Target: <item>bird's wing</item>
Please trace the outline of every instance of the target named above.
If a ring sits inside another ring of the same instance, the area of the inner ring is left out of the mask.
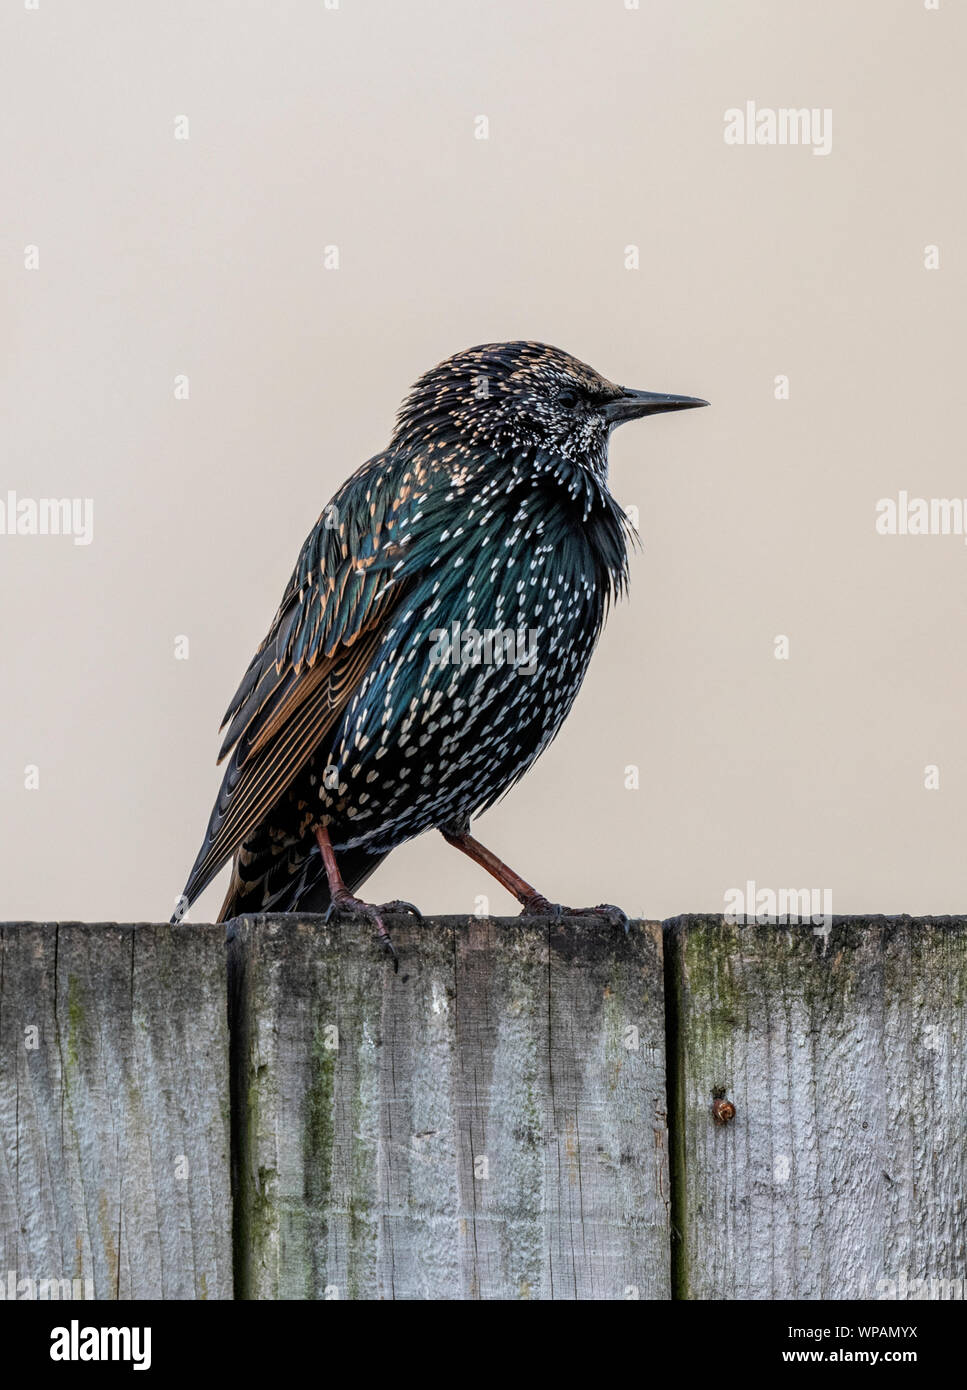
[[[404,549],[408,520],[421,500],[414,477],[397,461],[382,454],[365,465],[341,489],[308,536],[269,632],[250,664],[222,722],[229,725],[218,760],[229,759],[205,838],[183,894],[190,904],[268,814],[338,721],[388,627],[388,618],[408,586],[408,576],[393,577]]]

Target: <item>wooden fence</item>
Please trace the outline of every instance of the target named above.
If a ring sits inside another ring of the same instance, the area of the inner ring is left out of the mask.
[[[573,919],[554,924],[455,917],[397,927],[398,975],[374,949],[368,927],[326,927],[320,918],[265,917],[232,923],[227,953],[223,926],[10,924],[0,927],[0,1298],[592,1299],[963,1298],[967,1279],[967,918],[841,918],[824,935],[807,926],[728,925],[715,916],[633,923],[628,934]]]

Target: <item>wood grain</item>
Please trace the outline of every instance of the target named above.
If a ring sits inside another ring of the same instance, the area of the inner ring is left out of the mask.
[[[967,1083],[967,918],[836,918],[828,937],[802,926],[724,925],[721,919],[685,917],[668,934],[670,1028],[677,1061],[672,1081],[676,1179],[676,1225],[684,1235],[676,1254],[677,1294],[692,1299],[964,1298]],[[735,1120],[718,1126],[710,1113],[716,1094],[735,1103]]]
[[[456,917],[395,927],[402,970],[395,976],[364,926],[328,926],[319,918],[276,917],[237,921],[226,961],[223,927],[25,924],[0,926],[0,1296],[481,1300],[963,1298],[967,1281],[967,918],[837,918],[829,934],[787,925],[728,926],[719,918],[680,918],[661,926],[634,922],[629,935],[572,918],[555,924]],[[712,1118],[716,1099],[736,1107],[727,1124]]]
[[[670,1294],[661,937],[658,925],[634,923],[629,935],[573,920],[554,925],[450,917],[393,932],[403,962],[398,976],[376,955],[367,927],[326,928],[319,919],[266,918],[239,922],[230,957],[238,1152],[236,1244],[241,1253],[239,1296],[262,1298],[510,1299],[666,1298]]]
[[[0,925],[0,1282],[7,1297],[186,1298],[230,1298],[233,1294],[229,1180],[228,1048],[223,928],[57,924]]]

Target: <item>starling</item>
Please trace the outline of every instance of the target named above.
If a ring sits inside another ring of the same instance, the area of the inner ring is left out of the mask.
[[[365,904],[354,893],[393,848],[431,828],[487,870],[523,904],[523,915],[572,912],[553,904],[470,835],[471,818],[488,808],[522,776],[554,738],[576,697],[611,603],[628,584],[627,541],[635,533],[608,486],[608,441],[613,426],[645,415],[706,405],[701,399],[624,389],[558,348],[525,341],[480,346],[458,353],[422,376],[401,406],[390,445],[345,481],[308,536],[271,626],[226,712],[220,760],[229,760],[206,834],[173,920],[177,920],[229,859],[235,862],[220,922],[248,912],[322,912],[367,917],[392,954],[384,915],[419,911],[409,903]],[[603,905],[575,911],[623,919],[620,910]]]

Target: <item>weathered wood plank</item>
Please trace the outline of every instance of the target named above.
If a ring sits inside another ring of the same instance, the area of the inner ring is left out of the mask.
[[[228,1051],[224,927],[4,923],[0,928],[0,1282],[6,1296],[45,1297],[44,1281],[57,1281],[53,1297],[230,1299],[233,1286],[229,1179]]]
[[[657,924],[634,923],[629,936],[573,920],[549,926],[458,917],[395,929],[402,965],[398,976],[375,953],[367,927],[326,927],[320,919],[265,918],[239,922],[230,953],[237,1158],[236,1245],[240,1255],[238,1296],[262,1298],[604,1299],[669,1296],[668,1211],[661,935]]]
[[[808,926],[725,925],[721,919],[685,917],[668,932],[669,1017],[678,1063],[672,1082],[676,1185],[675,1223],[684,1236],[675,1261],[678,1296],[700,1299],[964,1297],[967,1165],[967,918],[851,918],[835,920],[828,940]],[[719,1092],[737,1108],[732,1122],[717,1126],[710,1111]]]

